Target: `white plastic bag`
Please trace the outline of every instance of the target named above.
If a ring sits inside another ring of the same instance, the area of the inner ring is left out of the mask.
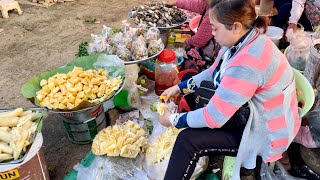
[[[292,29],[288,29],[286,35],[287,38],[290,43],[289,47],[288,45],[286,56],[291,66],[301,71],[304,71],[305,68],[307,63],[307,59],[309,58],[309,47],[310,45],[303,31],[302,30],[298,30],[294,34]]]
[[[150,151],[147,148],[146,156],[143,167],[148,176],[149,177],[156,180],[163,180],[167,169],[170,158],[174,144],[175,141],[178,135],[179,131],[169,131],[167,135],[172,134],[172,138],[167,139],[169,138],[167,136],[163,137],[161,137],[161,139],[162,144],[164,139],[165,145],[166,146],[159,146],[162,147],[167,147],[162,151],[160,152],[156,150],[157,146],[152,147],[148,147],[154,149]],[[206,170],[208,162],[208,157],[201,157],[197,163],[196,167],[191,177],[191,179],[195,179],[201,175],[204,170]],[[149,140],[151,144],[157,142],[157,138],[163,133],[170,129],[164,127],[157,121],[155,122],[154,123],[154,128],[151,136]],[[163,156],[164,159],[159,161]],[[160,154],[155,154],[155,153],[159,153]]]
[[[114,157],[96,156],[92,163],[89,167],[85,167],[81,164],[77,164],[74,168],[78,172],[77,176],[77,180],[89,180],[87,179],[104,180],[106,179],[111,180],[138,180],[136,179],[143,180],[149,180],[145,172],[139,167],[142,162],[143,158],[142,156],[139,156],[135,159],[126,158],[118,157]]]

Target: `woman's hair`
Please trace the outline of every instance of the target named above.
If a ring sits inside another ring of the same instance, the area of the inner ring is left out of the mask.
[[[270,22],[268,18],[266,17],[261,16],[257,16],[255,9],[255,5],[254,0],[211,0],[210,7],[212,15],[214,16],[217,21],[225,25],[226,28],[230,30],[232,29],[232,25],[236,22],[238,22],[248,29],[249,29],[255,26],[260,29],[263,29],[263,33],[265,33]]]

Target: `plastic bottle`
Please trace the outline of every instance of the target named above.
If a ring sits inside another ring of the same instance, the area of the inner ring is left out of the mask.
[[[160,96],[163,92],[163,91],[172,86],[175,85],[179,82],[178,77],[177,61],[176,54],[173,50],[165,49],[159,55],[155,64],[155,93]]]
[[[174,32],[172,31],[170,31],[168,36],[167,43],[167,49],[174,49],[175,47],[175,46],[174,43],[175,45],[176,36]]]

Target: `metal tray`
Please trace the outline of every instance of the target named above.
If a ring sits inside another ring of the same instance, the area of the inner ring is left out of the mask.
[[[159,27],[157,26],[155,27],[161,30],[165,30],[175,28],[180,26],[188,22],[189,20],[187,16],[186,14],[186,16],[187,18],[182,22],[178,24],[172,24],[171,26],[163,27]],[[132,17],[132,12],[131,9],[128,13],[128,17],[130,21],[131,21],[135,24],[137,25],[139,24],[135,22]],[[154,27],[147,24],[148,29],[149,28]]]
[[[164,49],[164,45],[162,42],[162,46],[161,49],[158,53],[154,55],[143,59],[131,61],[124,61],[125,66],[126,65],[140,63],[146,61],[151,60],[157,57]]]
[[[35,122],[38,121],[37,127],[36,131],[32,134],[31,135],[29,141],[30,144],[28,146],[25,153],[20,159],[16,160],[11,160],[0,162],[0,165],[16,164],[20,163],[24,161],[26,157],[29,152],[33,142],[35,140],[37,133],[41,131],[42,127],[42,120],[47,116],[45,115],[39,118],[40,119],[35,120]],[[34,107],[36,108],[23,108],[24,111],[30,110],[40,112],[46,112],[46,109],[44,108],[40,108]],[[4,112],[13,110],[15,109],[0,109],[0,112]]]
[[[109,98],[100,103],[95,104],[92,106],[77,110],[69,111],[58,111],[49,109],[45,107],[41,107],[36,104],[35,104],[33,100],[29,99],[31,102],[33,104],[39,108],[40,109],[44,109],[46,112],[51,113],[58,113],[56,114],[63,113],[70,113],[74,112],[83,111],[90,109],[95,106],[102,104],[107,101],[111,99],[122,90],[125,84],[126,80],[126,78],[124,77],[121,85],[117,91]]]

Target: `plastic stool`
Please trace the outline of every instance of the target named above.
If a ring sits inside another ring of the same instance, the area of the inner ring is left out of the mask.
[[[13,0],[1,0],[0,3],[0,9],[2,13],[3,18],[9,18],[8,11],[11,10],[15,10],[13,9],[17,10],[18,14],[21,15],[22,15],[23,12],[20,7],[17,1]]]

